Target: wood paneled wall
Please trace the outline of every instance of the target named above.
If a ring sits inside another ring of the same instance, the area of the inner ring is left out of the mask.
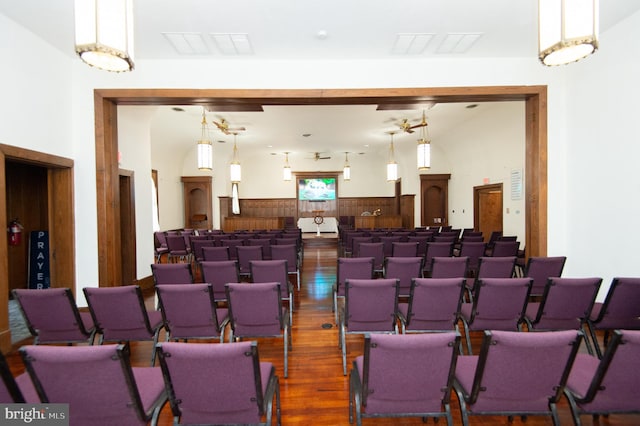
[[[395,197],[353,197],[351,198],[340,198],[338,208],[339,216],[360,216],[365,211],[372,212],[379,208],[382,215],[398,215],[399,213],[396,209]]]

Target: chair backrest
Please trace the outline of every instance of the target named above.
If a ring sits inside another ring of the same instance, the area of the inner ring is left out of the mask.
[[[557,256],[553,257],[533,257],[529,258],[524,274],[527,277],[531,278],[533,282],[531,295],[541,295],[543,292],[549,278],[554,277],[561,277],[564,266],[566,260],[566,256]]]
[[[475,412],[507,412],[511,414],[537,412],[550,412],[549,402],[555,402],[561,397],[563,388],[568,376],[569,370],[577,352],[582,333],[572,330],[531,333],[511,331],[494,331],[486,331],[479,356],[475,376],[467,400]]]
[[[476,275],[478,279],[487,278],[509,278],[513,277],[516,260],[516,256],[506,257],[484,257],[484,256],[479,259],[478,270]]]
[[[253,238],[248,240],[249,246],[262,246],[262,255],[264,259],[271,259],[272,257],[271,249],[272,239],[275,240],[275,238],[271,235],[262,235],[258,235],[257,238]]]
[[[464,239],[462,240],[460,250],[460,257],[465,256],[469,258],[469,262],[468,267],[470,271],[474,273],[478,271],[479,258],[484,256],[486,248],[486,244],[482,240],[482,236],[479,236],[480,240],[476,241],[472,241]]]
[[[204,283],[211,283],[215,300],[218,301],[226,300],[226,293],[225,286],[227,283],[240,281],[239,268],[237,260],[221,260],[219,261],[205,261],[201,262],[202,278]]]
[[[353,333],[372,332],[391,332],[395,331],[399,290],[398,285],[398,280],[394,278],[386,278],[384,279],[347,279],[345,285],[345,305],[344,324],[347,328],[347,332]]]
[[[384,257],[384,244],[381,242],[371,242],[369,243],[360,243],[359,257],[372,257],[374,260],[374,270],[381,271],[383,267]]]
[[[381,413],[389,414],[416,413],[430,413],[439,412],[449,403],[456,362],[460,336],[454,332],[431,334],[396,335],[378,334],[365,335],[362,378],[362,402],[368,414]]]
[[[289,282],[288,277],[288,261],[281,259],[274,260],[254,260],[250,262],[251,281],[254,283],[276,282],[280,283],[280,288],[282,299],[288,299]]]
[[[289,273],[297,271],[298,267],[298,261],[297,248],[295,244],[289,244],[285,245],[275,245],[271,246],[271,260],[286,260]]]
[[[167,235],[166,239],[167,241],[167,246],[171,254],[179,254],[183,253],[186,254],[187,250],[187,245],[184,236],[180,235]]]
[[[202,248],[203,257],[203,261],[218,261],[229,260],[231,259],[230,254],[230,250],[228,246],[218,246],[210,247],[206,246]]]
[[[194,282],[190,263],[169,263],[165,264],[155,263],[150,265],[155,285],[168,284],[185,284]]]
[[[373,238],[369,236],[355,236],[357,237],[352,237],[351,242],[351,249],[352,257],[359,257],[359,245],[362,243],[368,243],[373,242]]]
[[[107,424],[132,424],[146,425],[148,421],[157,416],[160,408],[167,399],[160,368],[146,367],[132,368],[127,350],[121,345],[98,345],[94,346],[22,346],[20,351],[27,370],[33,381],[43,403],[69,403],[69,418],[72,425]]]
[[[345,282],[347,278],[358,279],[368,279],[373,278],[374,272],[374,257],[366,258],[368,257],[350,258],[341,257],[337,259],[337,282],[338,290],[344,287]]]
[[[427,243],[431,240],[432,236],[420,235],[411,235],[407,237],[409,243],[410,242],[416,242],[418,243],[417,254],[419,256],[425,256],[426,252]]]
[[[392,256],[393,248],[393,242],[401,242],[402,237],[398,236],[390,235],[386,236],[382,236],[381,235],[380,240],[383,244],[385,258],[386,257]]]
[[[410,292],[411,282],[412,278],[418,278],[422,277],[423,263],[423,257],[387,257],[385,260],[384,273],[384,277],[398,279],[399,283],[399,294],[403,296],[408,296]]]
[[[465,278],[414,278],[412,281],[405,328],[408,331],[430,331],[455,330],[459,316],[465,285]]]
[[[229,249],[229,258],[232,259],[238,259],[237,254],[237,247],[240,246],[244,245],[244,240],[240,238],[236,238],[232,239],[222,239],[221,241],[221,245],[223,246],[227,246]]]
[[[254,337],[265,336],[280,336],[285,326],[285,322],[288,317],[282,309],[281,286],[280,282],[264,282],[262,283],[230,283],[226,285],[230,322],[233,332],[233,336],[239,337],[248,336]]]
[[[640,370],[638,366],[638,359],[640,352],[640,330],[615,330],[612,335],[606,351],[595,370],[593,366],[595,361],[592,356],[585,354],[578,354],[567,383],[567,390],[574,395],[574,398],[581,407],[590,411],[601,413],[618,412],[638,412],[637,393],[638,383],[640,383]]]
[[[495,257],[509,256],[517,256],[520,243],[518,241],[504,240],[499,240],[494,243],[491,255]]]
[[[408,236],[411,235],[411,231],[399,231],[395,230],[397,231],[392,231],[391,234],[393,236],[397,236],[401,237],[400,242],[407,242],[408,240]]]
[[[535,319],[533,318],[532,324],[535,330],[550,330],[573,329],[579,330],[587,319],[593,307],[602,279],[598,278],[556,278],[548,279]]]
[[[419,256],[418,251],[419,242],[406,242],[392,242],[392,252],[391,256],[396,257],[415,257]]]
[[[262,383],[260,364],[257,343],[248,341],[218,345],[210,345],[198,343],[185,343],[169,342],[160,344],[158,350],[165,381],[170,390],[170,402],[174,416],[179,417],[181,424],[260,424],[263,411],[263,389],[267,387],[267,383]]]
[[[603,303],[592,312],[591,319],[592,324],[599,329],[640,329],[640,278],[636,277],[614,277],[607,294]]]
[[[478,281],[475,287],[471,316],[469,326],[470,330],[516,330],[519,323],[523,322],[532,281],[528,278],[486,278]]]
[[[72,294],[70,288],[50,288],[46,289],[13,289],[12,293],[20,308],[30,333],[35,337],[34,344],[47,343],[87,342],[93,339],[94,324],[89,315],[83,315],[79,312]]]
[[[467,276],[469,258],[465,256],[459,257],[434,257],[431,259],[432,263],[430,270],[430,278],[463,278]]]
[[[172,339],[205,338],[219,337],[221,334],[220,323],[211,284],[202,284],[198,283],[185,286],[161,285],[155,286],[165,324]],[[221,309],[225,314],[227,309]]]
[[[206,239],[208,237],[204,236],[205,239],[201,239],[194,240],[193,237],[191,238],[192,252],[194,256],[196,261],[200,261],[204,260],[203,247],[215,247],[215,241],[210,239]]]
[[[257,260],[263,260],[263,247],[260,245],[249,245],[245,246],[237,246],[236,249],[238,258],[238,262],[240,274],[250,275],[250,262]]]
[[[116,287],[84,287],[83,291],[95,324],[102,337],[106,341],[143,340],[153,337],[155,333],[151,326],[140,287],[136,285]]]
[[[453,242],[428,242],[425,255],[425,271],[430,271],[431,263],[431,259],[434,257],[448,257],[452,256],[453,252]]]

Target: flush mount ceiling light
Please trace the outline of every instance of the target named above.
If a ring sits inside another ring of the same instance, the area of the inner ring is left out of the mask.
[[[389,160],[387,164],[387,181],[397,181],[398,177],[398,166],[396,162],[395,163],[394,149],[393,136],[396,132],[389,132],[391,139],[389,153]]]
[[[232,161],[230,164],[230,179],[232,183],[237,183],[241,182],[241,166],[238,157],[238,153],[236,141],[237,133],[234,133],[234,143]]]
[[[202,124],[202,130],[201,139],[197,143],[197,164],[199,170],[212,170],[212,162],[213,164],[212,155],[212,145],[211,141],[208,137],[207,121],[206,120],[205,110],[203,109],[201,126]]]
[[[550,66],[566,64],[577,61],[593,53],[598,49],[599,15],[599,0],[539,0],[539,59],[545,65]]]
[[[291,168],[288,161],[288,156],[289,152],[285,152],[285,164],[283,170],[283,180],[286,181],[291,181],[292,179],[292,173]]]
[[[130,71],[134,69],[133,50],[133,11],[132,0],[75,0],[75,51],[86,64],[105,70],[115,72]]]
[[[349,181],[350,179],[350,172],[351,170],[348,159],[348,152],[345,152],[345,163],[343,169],[343,177],[344,181]]]

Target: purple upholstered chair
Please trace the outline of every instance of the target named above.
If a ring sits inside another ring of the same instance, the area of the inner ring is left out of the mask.
[[[473,295],[475,287],[477,281],[484,278],[510,278],[514,277],[516,258],[515,256],[509,257],[488,257],[484,256],[479,258],[477,271],[474,280],[467,280],[467,294],[469,302],[473,302]]]
[[[469,261],[467,275],[469,277],[476,277],[479,265],[479,261],[480,257],[484,256],[486,248],[486,244],[482,241],[482,237],[480,235],[480,241],[467,241],[463,240],[461,243],[459,257],[468,257]]]
[[[557,256],[553,257],[530,257],[524,271],[524,276],[533,279],[533,282],[531,294],[533,296],[539,296],[543,294],[548,278],[555,277],[561,277],[566,259],[564,256]]]
[[[229,246],[218,246],[210,247],[206,246],[202,248],[203,257],[203,261],[218,261],[231,260],[230,251]],[[238,260],[237,259],[232,260]]]
[[[251,280],[252,283],[276,282],[280,284],[281,298],[288,302],[289,318],[289,323],[293,324],[294,298],[293,286],[288,279],[289,273],[288,264],[287,260],[279,259],[274,260],[253,260],[250,262]]]
[[[337,260],[337,267],[336,282],[333,287],[333,303],[332,307],[335,315],[335,323],[338,324],[338,298],[344,299],[345,295],[345,283],[346,279],[370,279],[374,277],[374,258],[372,257],[349,258],[343,257],[339,257]]]
[[[458,395],[462,417],[462,426],[468,426],[470,415],[498,415],[511,416],[544,415],[551,416],[555,426],[559,426],[559,421],[556,404],[560,398],[572,364],[579,347],[582,333],[574,330],[533,333],[510,331],[486,331],[479,356],[459,356],[457,360],[454,387]]]
[[[453,242],[428,242],[426,248],[425,259],[423,268],[424,268],[423,276],[427,277],[430,276],[430,270],[433,257],[451,257],[453,253]]]
[[[342,350],[343,374],[347,375],[346,351],[346,334],[383,333],[398,333],[396,320],[397,316],[398,290],[398,280],[394,278],[384,279],[355,279],[347,278],[345,285],[345,303],[339,318],[339,346]]]
[[[383,275],[384,253],[384,244],[381,242],[371,242],[369,243],[360,243],[359,248],[359,257],[372,257],[374,260],[373,268],[374,270],[374,274]]]
[[[21,403],[39,403],[40,401],[37,393],[29,376],[26,372],[19,375],[14,378],[4,356],[0,351],[0,404]]]
[[[271,260],[286,260],[287,262],[288,276],[296,276],[296,281],[297,289],[300,290],[301,281],[300,270],[300,264],[296,244],[278,244],[271,246]]]
[[[392,242],[392,250],[391,257],[415,257],[419,256],[418,252],[419,242],[410,242],[406,241],[404,242]]]
[[[530,331],[574,330],[582,330],[586,323],[596,298],[602,279],[594,277],[595,278],[549,278],[540,302],[528,302],[524,319]],[[589,340],[585,338],[585,343],[589,353],[593,353]]]
[[[165,264],[150,264],[155,285],[172,284],[184,284],[193,283],[193,277],[190,263],[169,263]]]
[[[585,414],[601,415],[631,413],[640,414],[640,406],[637,395],[638,383],[640,383],[640,330],[615,330],[605,352],[601,360],[587,354],[578,354],[575,360],[565,388],[565,394],[568,398],[575,425],[581,425],[580,415]]]
[[[423,261],[423,257],[388,257],[385,259],[384,274],[384,278],[395,278],[399,280],[399,295],[402,297],[408,297],[410,292],[412,278],[422,278]]]
[[[221,344],[224,340],[224,329],[228,321],[228,310],[224,308],[217,308],[211,284],[193,284],[185,286],[165,285],[156,285],[156,291],[158,296],[160,308],[167,331],[167,340],[192,339],[203,339],[218,338]]]
[[[171,263],[178,261],[179,262],[190,262],[190,247],[189,249],[186,242],[184,236],[180,235],[167,235],[166,240],[167,240],[168,254],[168,261]]]
[[[445,333],[406,335],[365,335],[364,355],[355,358],[350,376],[349,409],[349,419],[352,424],[355,413],[356,425],[361,425],[363,417],[425,417],[445,418],[449,426],[454,425],[450,407],[450,398],[457,356],[454,348],[459,346],[460,338],[459,334],[452,332]]]
[[[432,263],[430,270],[430,278],[466,278],[468,270],[469,258],[465,256],[463,257],[434,257],[431,259]]]
[[[256,342],[242,342],[220,345],[168,342],[160,344],[158,349],[160,362],[167,387],[171,390],[169,399],[174,418],[174,424],[240,424],[271,425],[274,397],[276,409],[276,424],[280,425],[281,419],[279,382],[272,363],[260,361]]]
[[[131,286],[90,288],[86,286],[83,290],[98,333],[100,333],[99,345],[105,342],[122,342],[137,341],[153,340],[153,345],[151,359],[151,365],[155,365],[155,344],[157,343],[160,330],[164,327],[164,322],[160,311],[146,309],[140,287],[136,285]]]
[[[591,335],[598,357],[602,356],[597,337],[597,331],[604,331],[604,341],[606,346],[610,332],[615,329],[619,329],[636,330],[640,329],[640,277],[614,277],[607,294],[603,303],[595,303],[587,323],[588,323]]]
[[[413,278],[408,303],[398,303],[398,315],[401,322],[403,333],[438,331],[458,331],[458,323],[463,295],[465,287],[465,278]]]
[[[96,329],[91,315],[87,312],[79,312],[72,294],[70,288],[50,288],[46,289],[13,289],[12,293],[19,306],[29,330],[34,337],[34,344],[49,343],[86,343],[93,344]]]
[[[528,299],[531,286],[531,278],[485,278],[476,283],[473,303],[463,303],[461,307],[461,317],[464,328],[468,354],[472,354],[470,331],[499,330],[518,330],[519,325],[524,319]]]
[[[69,404],[69,417],[70,425],[81,426],[96,424],[139,425],[156,424],[160,410],[167,400],[167,395],[160,367],[131,367],[128,350],[122,345],[105,345],[103,346],[23,346],[20,350],[22,358],[43,403],[62,403]]]
[[[212,284],[214,298],[216,302],[222,302],[226,301],[226,293],[225,286],[227,283],[240,281],[238,262],[235,260],[221,260],[217,261],[205,261],[201,262],[202,276],[203,282]]]
[[[264,260],[263,253],[263,247],[260,245],[247,245],[245,246],[240,246],[236,247],[239,270],[241,278],[244,277],[248,279],[251,275],[251,271],[250,262],[256,260]]]
[[[292,343],[289,318],[286,308],[283,308],[279,282],[268,282],[264,283],[230,283],[226,285],[231,329],[229,336],[229,343],[235,339],[265,337],[282,337],[284,350],[284,377],[288,378],[288,352],[292,347]]]

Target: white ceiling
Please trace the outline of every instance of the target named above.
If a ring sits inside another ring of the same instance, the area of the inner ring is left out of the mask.
[[[134,0],[135,59],[184,59],[267,60],[278,59],[301,60],[380,59],[389,60],[413,58],[474,57],[537,57],[537,2],[533,0],[238,0],[228,1],[206,0]],[[209,122],[224,117],[233,126],[244,126],[247,130],[238,136],[238,144],[249,144],[251,149],[275,152],[293,151],[305,156],[315,151],[334,153],[365,152],[370,141],[389,141],[385,131],[397,129],[396,121],[405,118],[419,122],[422,110],[376,111],[375,105],[365,106],[264,106],[264,112],[211,112],[207,114]],[[28,29],[70,57],[74,56],[74,31],[73,0],[0,0],[0,12]],[[170,140],[191,146],[200,135],[199,125],[202,108],[185,106],[183,112],[177,112],[168,107],[158,107],[159,121],[167,126],[158,133],[176,135]],[[426,112],[432,138],[460,121],[491,109],[491,104],[480,104],[477,108],[467,109],[468,104],[438,104]],[[640,8],[639,0],[602,0],[600,5],[601,33]],[[168,41],[165,33],[187,33],[199,40],[204,53],[180,55]],[[242,45],[251,53],[234,55],[222,52],[214,37],[222,35],[232,37],[240,34],[245,38]],[[397,53],[398,43],[409,35],[415,35],[427,43],[416,49],[414,43],[407,53]],[[232,138],[214,130],[211,139],[232,142]],[[396,137],[416,139],[417,134],[401,134]],[[455,44],[463,34],[469,37]]]

